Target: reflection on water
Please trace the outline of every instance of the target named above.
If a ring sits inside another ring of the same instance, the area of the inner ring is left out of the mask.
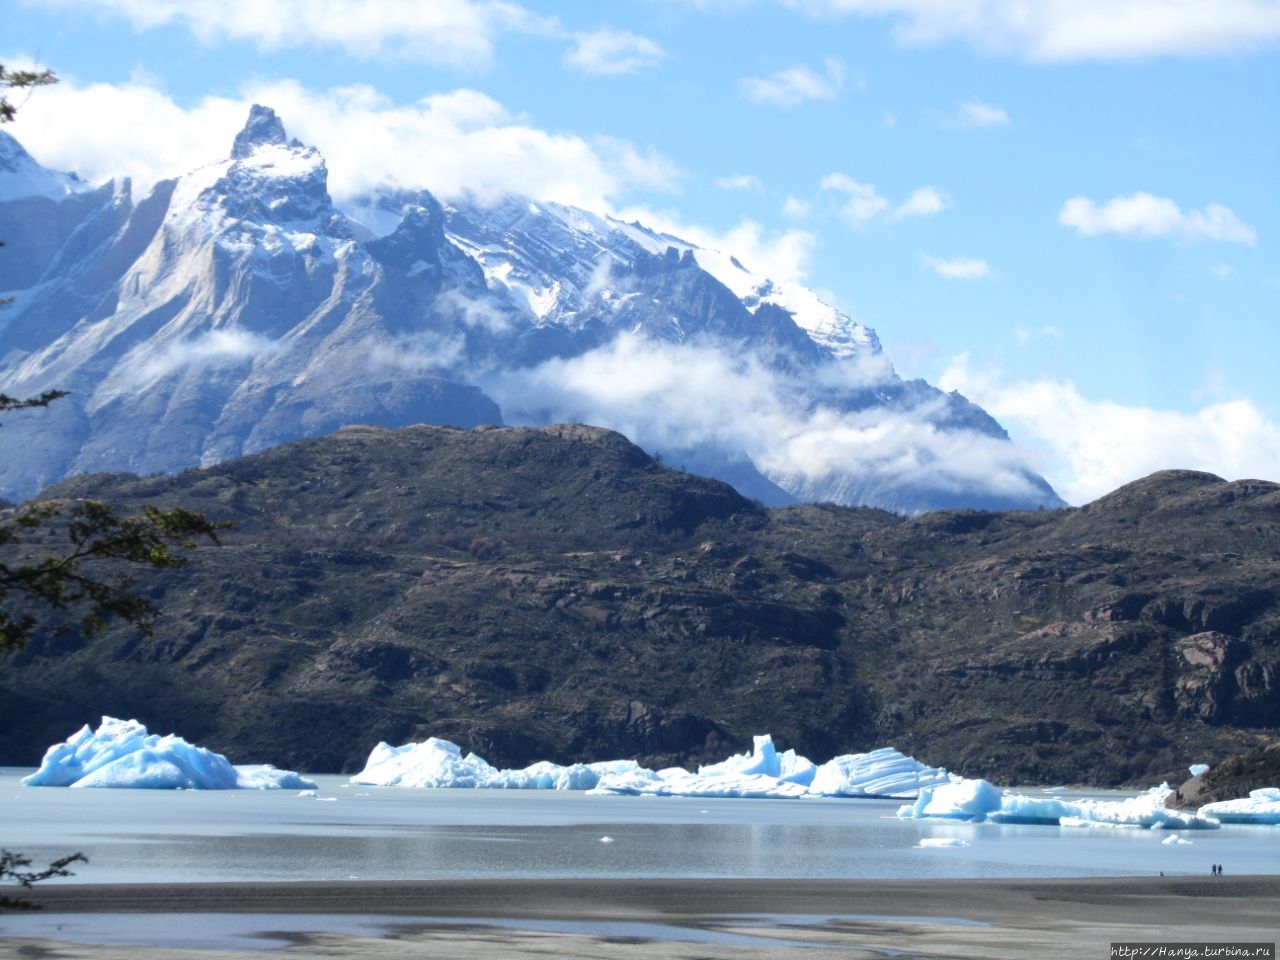
[[[39,862],[79,849],[91,858],[74,879],[81,882],[345,879],[415,879],[609,876],[888,878],[1206,874],[1213,862],[1236,874],[1280,872],[1280,827],[1238,827],[1186,835],[1191,844],[1165,845],[1166,832],[898,821],[896,801],[707,799],[588,796],[580,793],[354,788],[338,777],[320,777],[320,799],[289,792],[84,790],[20,787],[20,771],[0,771],[0,846],[23,851]],[[956,837],[968,842],[966,847],[918,848],[925,837]]]

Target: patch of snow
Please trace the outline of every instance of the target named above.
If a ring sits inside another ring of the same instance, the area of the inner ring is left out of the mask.
[[[1211,766],[1201,763],[1190,765],[1188,769],[1193,777],[1200,776],[1208,772]]]
[[[60,201],[72,195],[90,190],[91,186],[74,174],[58,172],[44,167],[37,161],[9,134],[0,132],[0,203],[32,197],[42,197],[56,201]]]

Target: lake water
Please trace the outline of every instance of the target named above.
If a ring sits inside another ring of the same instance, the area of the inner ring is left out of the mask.
[[[39,865],[76,850],[89,856],[89,864],[76,864],[73,883],[288,880],[605,877],[958,878],[1208,874],[1211,863],[1222,863],[1229,874],[1280,873],[1280,828],[1240,826],[1178,834],[1186,843],[1166,844],[1170,831],[947,823],[896,819],[899,801],[818,799],[770,800],[592,796],[577,792],[402,789],[355,786],[338,776],[317,776],[319,799],[291,791],[170,791],[27,788],[18,781],[31,770],[0,769],[0,847],[23,852]],[[926,838],[955,838],[966,846],[920,847]],[[1125,796],[1096,790],[1088,796]]]

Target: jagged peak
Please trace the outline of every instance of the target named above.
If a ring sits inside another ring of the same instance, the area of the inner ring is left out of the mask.
[[[12,200],[33,196],[42,196],[58,201],[71,195],[89,190],[92,186],[72,173],[63,173],[46,168],[31,156],[17,139],[5,131],[0,131],[0,201]]]
[[[16,169],[20,165],[34,162],[30,156],[17,139],[5,131],[0,130],[0,171]]]
[[[251,156],[259,147],[269,145],[289,145],[302,146],[296,141],[290,142],[287,137],[283,123],[272,108],[254,103],[251,108],[245,125],[235,138],[231,154],[232,159],[239,160]]]

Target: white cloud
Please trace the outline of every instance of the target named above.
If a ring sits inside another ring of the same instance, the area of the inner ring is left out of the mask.
[[[717,187],[724,190],[741,190],[757,192],[763,188],[761,181],[753,175],[733,175],[718,179],[714,182]]]
[[[982,128],[986,128],[1009,125],[1011,121],[1006,111],[1002,107],[988,104],[978,100],[972,100],[958,105],[958,119],[962,126]]]
[[[316,91],[291,81],[246,84],[239,99],[208,97],[185,109],[159,90],[142,83],[81,87],[68,80],[42,91],[39,117],[20,115],[10,129],[41,162],[56,169],[73,170],[92,183],[120,175],[135,177],[139,188],[225,157],[253,102],[275,107],[289,134],[317,147],[328,162],[330,191],[340,201],[382,184],[428,189],[445,199],[469,192],[483,196],[513,192],[608,211],[631,188],[675,189],[681,174],[668,159],[613,138],[588,138],[551,133],[509,113],[500,102],[478,91],[465,89],[434,95],[409,105],[393,104],[370,86],[358,85]]]
[[[108,383],[108,393],[112,387],[138,393],[161,379],[186,368],[197,368],[233,366],[280,353],[285,349],[282,345],[246,330],[230,328],[216,329],[187,340],[171,341],[158,348],[149,341],[134,349],[113,377],[114,383]]]
[[[375,371],[391,370],[415,374],[447,371],[463,358],[466,347],[465,339],[458,334],[447,335],[431,330],[425,330],[388,342],[378,342],[368,346],[362,358],[369,369]]]
[[[1019,346],[1025,346],[1035,339],[1044,338],[1059,340],[1064,338],[1064,331],[1054,326],[1050,325],[1041,327],[1034,331],[1024,327],[1015,328],[1013,335]]]
[[[985,408],[1006,426],[1016,441],[1039,455],[1041,472],[1068,502],[1080,505],[1160,469],[1181,468],[1207,471],[1228,479],[1280,477],[1280,424],[1268,420],[1250,400],[1212,402],[1190,412],[1155,409],[1089,399],[1070,381],[1037,380],[1006,383],[998,373],[972,371],[966,355],[956,358],[938,382],[943,389],[956,389]]]
[[[766,77],[750,77],[739,80],[739,89],[742,96],[752,101],[786,107],[794,107],[811,100],[835,100],[844,84],[844,67],[841,61],[830,57],[824,63],[824,73],[820,74],[807,67],[800,66],[778,71]]]
[[[484,386],[515,419],[520,397],[538,397],[539,413],[550,410],[555,418],[600,424],[621,431],[645,448],[671,451],[700,445],[746,453],[764,474],[802,486],[831,474],[856,475],[867,486],[890,491],[902,483],[919,483],[959,491],[983,488],[1030,496],[1025,455],[1012,444],[967,432],[940,432],[929,420],[939,409],[844,411],[806,401],[810,393],[738,348],[707,343],[674,345],[625,334],[606,345],[577,358],[553,361]],[[845,388],[874,386],[889,371],[886,364],[873,362],[832,371]]]
[[[950,207],[950,201],[934,188],[926,186],[916,189],[907,199],[897,206],[889,217],[890,221],[897,221],[909,218],[934,216]]]
[[[986,260],[963,257],[944,259],[922,254],[921,259],[925,266],[939,276],[945,279],[959,279],[964,280],[992,278],[993,272]]]
[[[820,184],[822,190],[834,191],[844,195],[846,199],[841,209],[842,216],[857,227],[875,219],[889,209],[890,205],[889,201],[879,194],[874,185],[857,181],[842,173],[831,173],[824,177]]]
[[[393,57],[454,67],[483,67],[491,61],[496,35],[507,30],[529,33],[557,33],[555,21],[534,15],[517,4],[493,0],[281,0],[49,0],[73,12],[108,14],[124,18],[140,31],[171,25],[183,26],[203,42],[248,41],[267,51],[309,45],[335,48],[359,59]]]
[[[854,226],[862,226],[881,218],[893,223],[910,218],[933,216],[949,208],[950,204],[946,197],[934,188],[926,186],[916,189],[901,203],[895,206],[877,191],[874,185],[857,181],[845,174],[836,172],[826,175],[819,185],[822,190],[843,194],[845,199],[840,210],[841,216]]]
[[[952,40],[964,41],[984,52],[1046,62],[1082,60],[1126,60],[1165,56],[1213,56],[1274,47],[1280,39],[1280,5],[1272,0],[1038,0],[983,0],[977,3],[960,0],[777,0],[788,6],[826,17],[843,14],[893,19],[896,40],[906,45],[932,45]]]
[[[1202,210],[1183,211],[1173,200],[1154,196],[1145,192],[1137,192],[1128,196],[1117,197],[1100,206],[1089,198],[1075,197],[1067,200],[1059,214],[1058,222],[1087,236],[1109,233],[1143,236],[1174,236],[1184,240],[1206,240],[1254,245],[1257,239],[1255,230],[1242,222],[1232,210],[1219,204],[1209,204]]]
[[[651,39],[628,32],[605,29],[574,35],[575,46],[564,56],[565,64],[586,74],[601,75],[614,75],[631,74],[657,66],[667,56],[661,47]]]
[[[788,195],[785,199],[783,204],[782,211],[783,215],[789,219],[797,220],[806,218],[812,212],[812,204],[809,202],[794,196]]]
[[[733,255],[749,270],[778,282],[790,281],[804,282],[808,272],[813,250],[817,242],[816,236],[808,231],[793,228],[777,232],[768,231],[757,221],[745,219],[727,230],[719,230],[701,225],[686,223],[677,212],[639,207],[632,207],[617,212],[616,217],[627,222],[637,220],[653,230],[681,238],[701,248]]]

